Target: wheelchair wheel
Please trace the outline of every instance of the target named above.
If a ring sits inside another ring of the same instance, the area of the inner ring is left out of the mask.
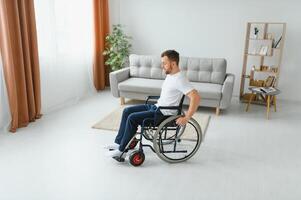
[[[145,156],[143,152],[138,150],[136,151],[134,151],[130,154],[129,159],[130,163],[134,166],[139,166],[144,162],[145,158]]]
[[[153,143],[155,151],[159,158],[167,162],[172,163],[176,163],[185,161],[191,158],[198,150],[202,140],[202,132],[200,127],[196,120],[195,121],[192,117],[189,121],[185,126],[180,126],[175,124],[176,119],[182,116],[178,115],[179,116],[172,116],[163,121],[158,127],[157,131],[154,135]]]

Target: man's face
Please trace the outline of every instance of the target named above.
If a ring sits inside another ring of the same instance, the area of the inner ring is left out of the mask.
[[[170,74],[171,73],[174,62],[170,61],[167,56],[165,56],[161,58],[162,64],[161,62],[161,67],[162,67],[166,74]]]

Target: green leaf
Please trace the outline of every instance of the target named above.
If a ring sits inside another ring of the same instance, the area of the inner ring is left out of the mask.
[[[110,66],[111,70],[114,71],[122,68],[123,64],[124,64],[126,59],[129,55],[130,54],[130,50],[132,46],[129,41],[132,37],[126,35],[123,30],[121,24],[115,24],[117,25],[113,25],[113,29],[111,34],[110,34],[105,38],[106,44],[106,48],[103,52],[103,55],[106,55],[106,60],[105,64],[109,66]]]

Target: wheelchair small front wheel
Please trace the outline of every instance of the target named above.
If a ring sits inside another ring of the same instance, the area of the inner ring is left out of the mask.
[[[129,159],[130,163],[134,166],[138,166],[142,165],[145,159],[145,156],[143,152],[138,150],[136,151],[134,151],[130,154]]]

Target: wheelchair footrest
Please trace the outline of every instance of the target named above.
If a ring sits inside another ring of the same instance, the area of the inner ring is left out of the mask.
[[[125,159],[120,156],[115,156],[112,158],[119,162],[125,162]]]

